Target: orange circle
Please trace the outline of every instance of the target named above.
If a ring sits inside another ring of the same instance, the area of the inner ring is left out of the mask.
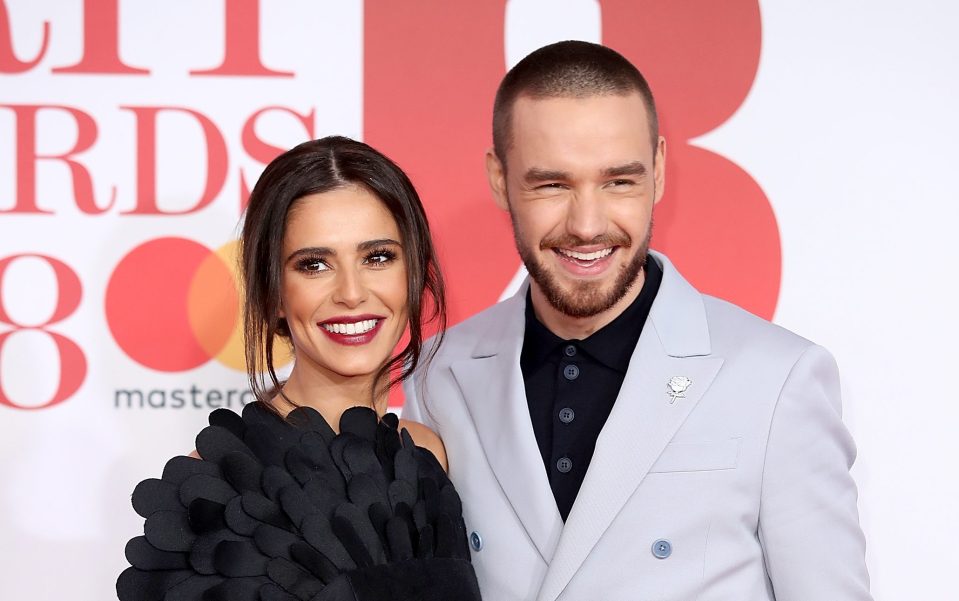
[[[224,350],[237,328],[240,306],[234,276],[217,252],[210,252],[197,267],[189,286],[187,297],[187,312],[190,326],[198,342],[210,358],[216,357]]]
[[[226,367],[240,371],[246,371],[244,336],[241,310],[244,301],[241,280],[239,273],[239,242],[234,240],[218,248],[210,254],[198,268],[190,287],[189,302],[190,322],[197,339],[210,356]],[[274,366],[278,369],[293,359],[288,345],[279,338],[274,344]]]

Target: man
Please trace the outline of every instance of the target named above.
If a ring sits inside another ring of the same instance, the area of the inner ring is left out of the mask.
[[[493,600],[560,600],[837,601],[870,599],[855,486],[849,472],[856,450],[841,420],[838,373],[826,350],[721,300],[698,294],[662,254],[648,252],[654,206],[663,195],[665,142],[658,132],[655,104],[646,82],[632,64],[609,48],[582,42],[562,42],[537,50],[514,67],[501,82],[494,108],[494,147],[487,155],[487,170],[494,198],[511,215],[517,248],[531,276],[518,294],[451,329],[431,366],[407,384],[407,416],[433,427],[445,441],[453,481],[462,496],[475,567],[484,597]]]

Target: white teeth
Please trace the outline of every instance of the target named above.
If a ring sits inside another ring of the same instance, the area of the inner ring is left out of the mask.
[[[358,322],[348,323],[332,323],[322,324],[322,327],[331,333],[347,335],[358,335],[366,333],[372,330],[376,325],[379,320],[373,319]]]
[[[591,261],[603,258],[610,255],[614,248],[606,248],[602,250],[589,253],[583,253],[571,250],[560,248],[559,252],[568,257],[583,261]]]

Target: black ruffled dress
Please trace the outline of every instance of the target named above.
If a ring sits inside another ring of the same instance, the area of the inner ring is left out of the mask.
[[[179,455],[166,464],[161,479],[144,480],[131,496],[135,511],[145,518],[144,535],[130,540],[125,551],[131,565],[118,578],[117,591],[120,601],[401,601],[480,600],[480,594],[468,549],[460,499],[439,463],[429,451],[415,446],[407,431],[398,431],[398,418],[391,413],[378,420],[372,409],[354,407],[343,414],[337,435],[315,410],[304,407],[293,410],[284,421],[258,402],[245,406],[242,417],[224,408],[214,411],[195,441],[202,460]]]

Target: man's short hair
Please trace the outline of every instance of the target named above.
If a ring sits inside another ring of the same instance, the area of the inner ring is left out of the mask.
[[[654,151],[658,143],[658,118],[652,93],[646,80],[637,68],[619,53],[605,46],[582,41],[564,41],[545,46],[531,53],[514,66],[502,80],[496,94],[493,113],[493,136],[494,152],[505,167],[506,152],[512,142],[512,108],[518,98],[524,96],[536,99],[563,97],[568,98],[582,98],[605,95],[623,95],[638,92],[645,103],[649,117],[651,140]]]

